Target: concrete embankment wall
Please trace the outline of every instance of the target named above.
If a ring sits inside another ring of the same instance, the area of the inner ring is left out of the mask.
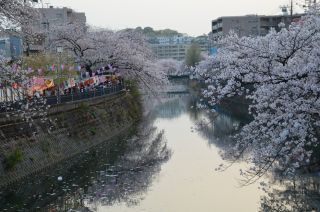
[[[7,121],[5,125],[0,125],[0,187],[6,186],[14,182],[18,181],[31,174],[35,174],[57,163],[68,159],[95,146],[107,141],[112,137],[118,135],[127,130],[138,120],[141,114],[141,106],[138,99],[127,92],[123,92],[112,96],[95,98],[85,101],[69,103],[53,107],[49,110],[48,120],[44,123],[40,120],[36,120],[32,126],[27,123],[17,120],[11,123]]]

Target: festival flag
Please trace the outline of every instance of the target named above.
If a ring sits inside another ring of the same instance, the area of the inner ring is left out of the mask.
[[[13,89],[17,89],[18,87],[18,85],[15,81],[13,84],[12,82],[12,87]]]
[[[33,71],[33,70],[30,66],[28,69],[28,73],[32,73]]]
[[[65,67],[65,65],[63,64],[61,64],[61,70],[63,71]]]
[[[99,83],[103,83],[107,80],[106,79],[105,75],[101,75],[103,76],[99,76]]]
[[[36,85],[44,85],[44,83],[45,79],[42,77],[33,77],[32,81],[33,83],[31,84]]]
[[[14,70],[12,71],[17,71],[18,66],[16,65],[18,64],[13,64],[12,69]]]

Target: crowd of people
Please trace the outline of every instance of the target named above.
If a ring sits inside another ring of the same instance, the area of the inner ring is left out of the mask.
[[[93,77],[86,78],[79,80],[69,79],[65,81],[56,84],[59,84],[54,86],[43,89],[36,90],[33,92],[33,96],[38,97],[50,97],[60,95],[69,95],[74,94],[72,95],[87,93],[97,91],[102,91],[102,89],[106,89],[111,88],[115,86],[124,85],[124,78],[118,75],[107,73],[102,73],[95,75],[96,74],[90,75]]]

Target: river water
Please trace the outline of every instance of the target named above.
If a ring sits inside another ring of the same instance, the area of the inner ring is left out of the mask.
[[[161,165],[161,170],[153,176],[153,181],[137,205],[129,206],[124,202],[118,202],[112,205],[107,205],[99,204],[97,207],[98,211],[111,211],[120,212],[131,211],[138,212],[142,211],[153,212],[161,212],[166,211],[170,212],[219,211],[258,211],[260,204],[260,192],[257,185],[253,185],[243,188],[239,188],[239,170],[244,165],[238,164],[223,172],[218,172],[214,170],[223,162],[219,154],[220,148],[214,142],[216,136],[229,132],[239,121],[223,114],[216,119],[223,132],[219,132],[209,131],[201,132],[195,128],[197,123],[208,115],[191,109],[195,107],[189,97],[182,97],[176,96],[154,109],[156,113],[154,124],[159,130],[164,130],[164,136],[168,143],[168,147],[172,152],[170,159]]]
[[[219,152],[228,147],[230,140],[226,139],[226,135],[231,134],[243,121],[222,113],[215,117],[203,111],[196,110],[196,100],[188,95],[169,95],[157,100],[148,100],[146,118],[139,126],[118,137],[113,139],[112,145],[108,144],[102,145],[79,156],[53,169],[34,177],[29,178],[26,181],[0,192],[0,211],[70,211],[147,212],[209,212],[214,211],[223,212],[234,211],[247,212],[260,210],[260,199],[264,194],[256,184],[245,187],[239,187],[239,168],[245,168],[245,164],[236,164],[222,173],[214,170],[223,162]],[[200,121],[213,120],[212,126],[205,128],[197,127]]]

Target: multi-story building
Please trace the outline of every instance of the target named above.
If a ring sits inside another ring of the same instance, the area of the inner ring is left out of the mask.
[[[187,49],[189,48],[190,44],[152,44],[151,46],[153,51],[158,59],[170,59],[168,58],[179,60],[184,60],[186,55]]]
[[[50,26],[64,25],[66,24],[73,23],[86,24],[86,17],[85,13],[80,13],[73,10],[69,8],[64,7],[62,8],[55,8],[52,6],[48,7],[50,8],[40,8],[38,9],[40,14],[40,19],[34,23],[34,26],[40,30],[46,30],[50,29]]]
[[[212,21],[212,30],[209,36],[211,41],[210,47],[210,52],[216,52],[216,48],[215,41],[227,34],[232,30],[240,36],[240,37],[245,36],[265,36],[269,32],[272,27],[277,31],[281,30],[280,29],[279,24],[283,22],[287,28],[292,22],[301,18],[301,14],[291,16],[289,15],[260,16],[256,15],[236,16],[231,16],[221,17]]]
[[[191,37],[185,35],[183,36],[174,35],[176,36],[164,36],[152,37],[148,39],[151,45],[151,47],[157,59],[170,59],[168,58],[179,60],[184,60],[185,58],[186,52],[191,43]]]
[[[259,28],[258,30],[259,22],[259,16],[253,15],[250,15],[246,16],[241,16],[225,17],[221,17],[213,21],[212,22],[212,33],[213,37],[219,37],[224,35],[228,33],[232,30],[238,34],[240,36],[259,35]]]
[[[48,7],[50,8],[39,8],[40,18],[33,23],[33,30],[37,33],[39,33],[39,37],[41,37],[44,39],[37,39],[37,42],[35,43],[30,44],[30,52],[34,51],[36,52],[44,50],[45,43],[50,36],[49,30],[54,26],[64,25],[68,24],[75,23],[86,25],[86,17],[85,13],[80,13],[73,10],[69,8],[64,7],[62,8],[55,8],[52,6]]]
[[[266,16],[250,15],[245,16],[237,16],[221,17],[217,19],[212,21],[212,37],[219,37],[228,34],[232,30],[240,36],[240,37],[245,36],[265,36],[269,31],[272,28],[276,29],[277,31],[280,30],[279,25],[280,23],[284,23],[287,27],[293,21],[300,18],[302,15],[296,15],[292,16],[292,17],[288,15]]]
[[[201,52],[204,53],[208,54],[209,52],[209,37],[206,35],[201,35],[203,36],[199,36],[195,38],[194,38],[192,42],[197,43],[201,49]]]
[[[150,37],[146,38],[148,39],[149,43],[154,44],[164,44],[162,45],[171,44],[190,44],[194,38],[190,36],[185,35],[181,36],[176,35],[174,36],[164,36]]]
[[[200,36],[195,38],[185,35],[183,36],[168,36],[152,38],[148,39],[151,45],[153,51],[158,59],[170,59],[168,58],[179,60],[181,61],[185,59],[188,48],[190,47],[193,42],[198,43],[200,47],[202,52],[208,53],[208,41],[207,36]]]
[[[293,22],[300,20],[302,14],[297,14],[292,16],[288,15],[269,16],[260,16],[259,23],[259,35],[261,36],[265,36],[269,32],[271,28],[273,28],[277,31],[280,31],[279,23],[284,23],[286,28]]]
[[[1,35],[0,36],[0,55],[6,58],[8,58],[14,60],[18,59],[22,56],[23,48],[22,43],[22,39],[17,35],[15,35],[11,33],[5,33]]]

